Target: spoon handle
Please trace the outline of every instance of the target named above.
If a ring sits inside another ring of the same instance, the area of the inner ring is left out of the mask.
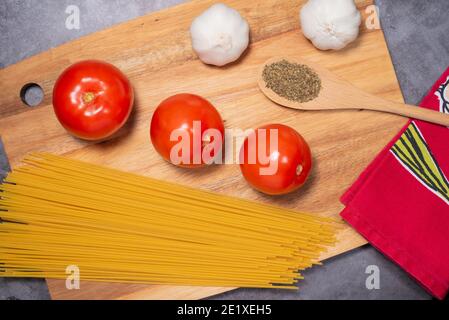
[[[411,105],[404,104],[387,101],[382,101],[385,103],[380,103],[375,106],[377,107],[370,108],[368,109],[396,114],[404,116],[411,118],[425,121],[445,126],[449,126],[449,114],[447,114],[432,110]]]

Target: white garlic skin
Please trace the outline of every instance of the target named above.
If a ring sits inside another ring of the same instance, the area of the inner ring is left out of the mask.
[[[300,22],[303,33],[313,44],[317,48],[323,50],[339,50],[345,47],[356,39],[359,33],[359,27],[361,23],[361,16],[355,5],[353,0],[309,0],[302,8],[300,12]]]
[[[199,16],[195,18],[191,25],[190,30],[193,49],[204,63],[220,66],[236,61],[249,45],[249,26],[246,20],[242,18],[238,11],[222,3],[218,3],[213,5],[205,11]]]

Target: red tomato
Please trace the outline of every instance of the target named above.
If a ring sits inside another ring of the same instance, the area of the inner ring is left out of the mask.
[[[312,164],[310,148],[302,136],[295,130],[287,126],[279,124],[269,124],[258,129],[251,133],[245,140],[240,151],[240,167],[243,175],[248,182],[256,189],[264,193],[272,195],[279,195],[289,193],[301,187],[305,182],[311,169]],[[273,129],[277,130],[277,140],[275,134]]]
[[[105,62],[93,60],[86,60],[74,64],[67,68],[58,78],[53,89],[53,105],[56,116],[65,129],[73,135],[86,140],[96,140],[103,139],[113,134],[121,128],[127,120],[132,110],[134,96],[132,86],[124,74],[114,66]]]
[[[163,101],[157,108],[154,113],[151,122],[150,134],[152,142],[155,148],[162,157],[172,163],[184,167],[198,167],[210,162],[215,158],[221,154],[224,138],[224,127],[222,119],[220,115],[213,105],[203,98],[196,95],[183,93],[172,96]],[[203,156],[210,155],[210,159]]]

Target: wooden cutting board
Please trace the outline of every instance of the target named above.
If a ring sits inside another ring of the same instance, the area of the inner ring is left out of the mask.
[[[271,203],[308,212],[314,212],[336,217],[343,207],[338,199],[380,150],[394,135],[407,120],[396,116],[366,111],[301,112],[280,107],[265,98],[257,88],[256,73],[261,63],[273,56],[281,54],[306,58],[332,70],[355,85],[369,92],[391,100],[403,101],[382,31],[378,29],[369,30],[362,23],[362,34],[356,42],[340,52],[320,52],[303,37],[299,28],[298,13],[304,1],[256,0],[252,1],[236,0],[225,1],[247,18],[251,28],[251,45],[241,60],[224,68],[206,66],[199,61],[190,46],[189,25],[194,18],[215,1],[203,0],[188,3],[130,21],[55,48],[0,71],[0,133],[12,167],[18,165],[25,154],[31,151],[43,150],[150,176],[230,195]],[[280,122],[296,128],[309,142],[314,155],[314,170],[306,186],[297,192],[283,197],[268,197],[254,191],[244,181],[237,165],[227,165],[191,170],[177,168],[163,161],[154,150],[149,140],[149,124],[153,110],[164,98],[179,92],[196,93],[209,99],[221,113],[227,128],[253,128],[267,123]],[[59,73],[73,62],[88,58],[103,59],[116,65],[130,77],[136,92],[135,112],[126,127],[111,141],[96,144],[81,141],[68,135],[54,117],[51,104],[52,87]],[[82,282],[80,290],[67,290],[63,281],[47,280],[53,299],[198,299],[225,291],[231,288],[184,287],[93,283]],[[339,235],[339,244],[321,257],[324,259],[357,247],[366,242],[347,225]],[[43,89],[45,96],[42,104],[34,109],[25,106],[19,96],[20,89],[28,83],[38,83]],[[357,4],[365,18],[370,12],[372,0],[357,0]]]

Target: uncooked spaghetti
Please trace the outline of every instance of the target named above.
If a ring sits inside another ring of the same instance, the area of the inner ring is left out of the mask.
[[[81,280],[136,283],[275,288],[296,288],[295,282],[302,277],[299,271],[319,263],[318,259],[327,246],[334,244],[336,224],[333,220],[278,207],[212,193],[45,153],[34,153],[24,159],[25,165],[11,172],[0,186],[0,277],[38,277],[66,279],[66,267],[72,264],[79,267]]]

